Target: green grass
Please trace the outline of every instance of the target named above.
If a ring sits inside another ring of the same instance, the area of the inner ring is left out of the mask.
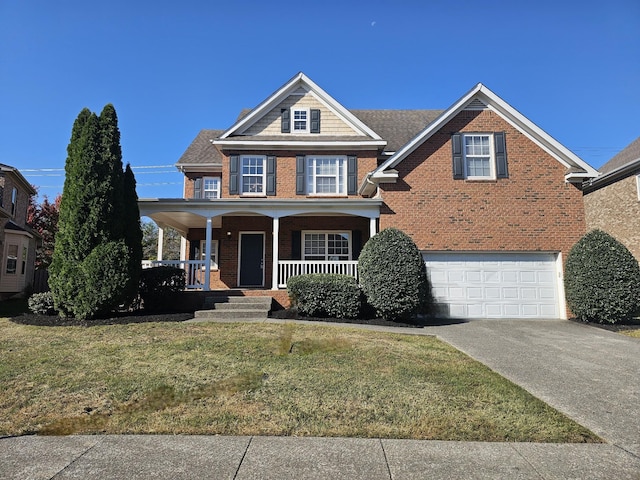
[[[343,328],[305,325],[182,323],[154,323],[85,327],[39,327],[20,325],[0,318],[0,434],[138,433],[259,435],[341,436],[488,441],[599,442],[595,435],[474,360],[433,337],[390,334]]]

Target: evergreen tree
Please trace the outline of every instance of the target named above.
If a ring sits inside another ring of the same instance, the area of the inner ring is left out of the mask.
[[[133,267],[133,256],[140,263],[139,247],[134,245],[141,237],[130,219],[130,227],[126,225],[127,219],[138,212],[133,173],[128,181],[134,192],[126,198],[135,198],[135,209],[130,206],[130,213],[125,207],[125,175],[122,169],[122,157],[115,109],[109,103],[98,117],[87,109],[82,110],[74,123],[65,168],[66,176],[60,208],[59,222],[49,281],[56,308],[63,314],[87,318],[106,313],[135,295],[139,270]],[[139,219],[136,223],[139,232]]]

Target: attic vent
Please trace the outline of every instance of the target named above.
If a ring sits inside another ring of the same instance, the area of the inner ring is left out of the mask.
[[[475,99],[467,105],[465,109],[466,110],[483,110],[488,108],[487,105],[480,100],[479,99]]]

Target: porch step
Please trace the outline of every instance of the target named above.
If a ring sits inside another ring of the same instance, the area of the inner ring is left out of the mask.
[[[206,298],[203,304],[203,310],[196,311],[194,315],[196,321],[225,321],[229,322],[237,320],[246,321],[265,321],[272,306],[272,298],[268,296],[248,296],[250,297],[237,296],[213,295]]]

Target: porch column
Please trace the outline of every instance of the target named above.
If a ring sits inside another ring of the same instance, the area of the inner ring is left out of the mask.
[[[164,233],[164,229],[162,226],[158,225],[158,231],[157,252],[157,258],[158,262],[163,260],[163,255]]]
[[[371,238],[377,234],[377,231],[376,218],[370,218],[370,238]]]
[[[207,216],[206,222],[205,261],[205,266],[204,291],[210,291],[210,282],[211,260],[211,253],[212,231],[212,218]]]
[[[272,240],[273,244],[272,245],[272,290],[278,290],[278,268],[279,252],[278,248],[279,244],[279,220],[278,216],[273,218]]]

